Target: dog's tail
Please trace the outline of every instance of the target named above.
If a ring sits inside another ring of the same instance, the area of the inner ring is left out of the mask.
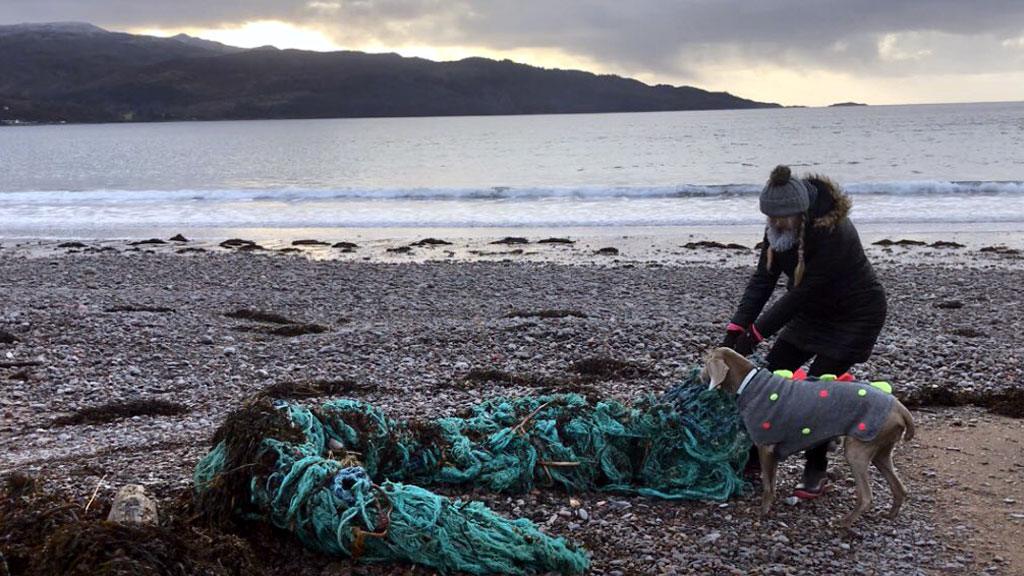
[[[896,403],[897,409],[903,420],[904,428],[903,440],[906,442],[912,440],[915,434],[915,425],[911,414],[907,408],[902,403],[897,400]]]

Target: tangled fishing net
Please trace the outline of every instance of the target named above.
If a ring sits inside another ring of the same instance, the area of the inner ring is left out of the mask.
[[[352,399],[331,400],[313,408],[264,397],[232,414],[214,436],[214,448],[197,466],[194,477],[199,507],[213,517],[252,516],[293,532],[306,545],[322,552],[370,561],[405,560],[448,572],[527,574],[538,572],[580,573],[588,567],[587,555],[560,539],[543,534],[527,519],[508,520],[478,502],[465,503],[435,494],[420,486],[472,484],[500,492],[525,492],[536,486],[553,486],[572,492],[595,490],[672,499],[725,500],[745,488],[740,472],[750,447],[734,403],[718,392],[705,390],[694,371],[689,380],[658,399],[649,397],[630,407],[612,399],[591,403],[578,394],[493,399],[476,406],[467,417],[396,421],[371,405]]]

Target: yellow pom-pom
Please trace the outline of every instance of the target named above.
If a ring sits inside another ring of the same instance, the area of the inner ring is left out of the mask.
[[[794,375],[792,371],[782,369],[774,371],[774,375],[786,378],[792,379]]]
[[[892,386],[888,382],[884,381],[876,381],[869,384],[874,387],[888,394],[892,394]]]
[[[819,375],[819,380],[824,381],[833,381],[837,379],[837,376],[833,374],[824,374],[820,376]]]

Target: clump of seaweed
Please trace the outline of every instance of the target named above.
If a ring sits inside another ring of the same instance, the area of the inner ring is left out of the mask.
[[[84,424],[100,424],[128,418],[135,416],[172,416],[186,413],[190,410],[183,404],[160,399],[135,399],[124,401],[116,401],[97,406],[81,408],[70,415],[57,418],[53,421],[52,426],[60,426]]]
[[[351,380],[341,379],[337,380],[318,379],[314,380],[292,381],[277,382],[262,389],[261,394],[269,398],[287,400],[323,397],[328,396],[343,396],[348,395],[355,391],[362,391],[370,389],[369,385]]]
[[[287,414],[276,408],[269,397],[262,395],[230,413],[214,434],[211,445],[216,446],[223,441],[225,445],[224,464],[222,470],[206,488],[196,494],[195,510],[213,526],[229,526],[236,510],[246,508],[251,501],[250,492],[251,479],[262,472],[270,474],[277,460],[274,451],[264,450],[263,441],[268,438],[273,438],[286,442],[300,442],[304,437],[301,431],[295,427]]]
[[[900,399],[907,407],[941,406],[945,407],[974,406],[986,408],[991,412],[999,415],[1016,418],[1024,418],[1024,389],[1014,388],[995,391],[959,390],[943,386],[926,386]]]
[[[293,324],[297,322],[277,313],[251,309],[238,309],[231,312],[225,313],[225,316],[230,318],[254,321],[259,322],[279,324]]]

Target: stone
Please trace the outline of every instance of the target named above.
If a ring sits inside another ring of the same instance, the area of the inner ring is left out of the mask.
[[[119,489],[113,501],[107,519],[108,521],[124,524],[139,524],[156,525],[158,521],[157,504],[146,495],[143,486],[134,484],[125,486]]]

